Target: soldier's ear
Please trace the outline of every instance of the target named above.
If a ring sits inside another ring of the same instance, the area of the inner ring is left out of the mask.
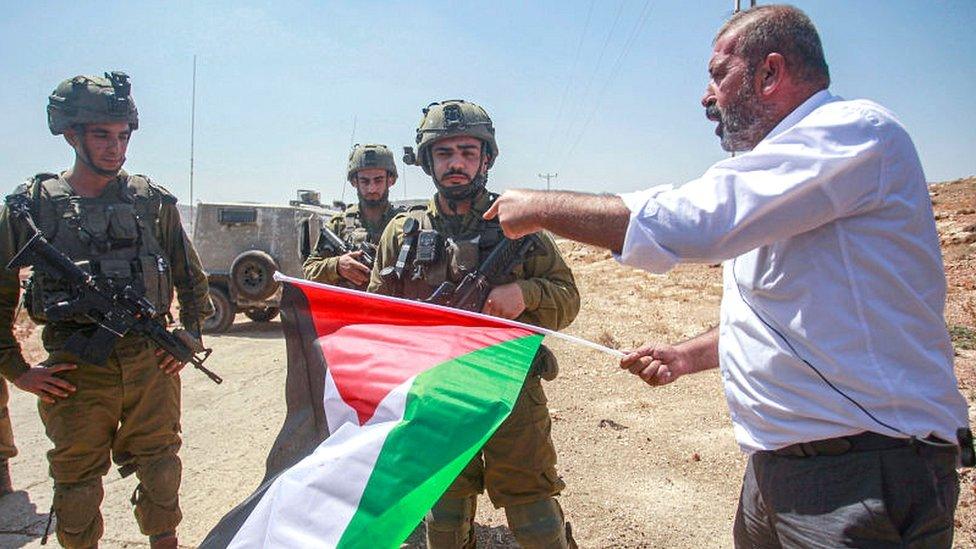
[[[77,133],[74,129],[64,129],[63,136],[66,142],[74,149],[77,144],[78,138]]]
[[[388,177],[389,183],[388,187],[392,187],[396,183],[397,179],[397,175],[388,174]]]

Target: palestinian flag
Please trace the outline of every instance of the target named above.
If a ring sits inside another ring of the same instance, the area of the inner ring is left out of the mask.
[[[533,327],[483,315],[277,276],[284,283],[281,307],[288,359],[286,390],[287,412],[285,422],[267,459],[267,474],[256,492],[221,520],[200,547],[398,547],[512,410],[543,336]]]

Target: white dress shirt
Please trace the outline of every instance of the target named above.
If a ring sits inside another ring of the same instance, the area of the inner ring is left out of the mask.
[[[715,163],[703,176],[680,187],[663,186],[621,196],[632,213],[619,262],[654,272],[665,272],[679,262],[725,262],[719,342],[720,367],[737,440],[744,451],[771,450],[795,443],[871,431],[895,437],[933,435],[954,443],[956,429],[967,424],[967,407],[952,369],[953,352],[943,316],[946,280],[926,182],[914,145],[903,127],[888,110],[867,100],[844,101],[824,90],[811,97],[777,125],[752,151]]]

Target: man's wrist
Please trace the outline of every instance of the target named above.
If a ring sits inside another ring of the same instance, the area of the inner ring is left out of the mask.
[[[22,357],[18,357],[19,360],[0,366],[0,374],[5,378],[12,383],[22,375],[30,370],[31,366]]]

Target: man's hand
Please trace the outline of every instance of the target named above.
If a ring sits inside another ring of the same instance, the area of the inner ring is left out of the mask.
[[[513,282],[493,288],[490,292],[481,313],[508,319],[514,319],[521,315],[525,308],[524,296],[519,285]]]
[[[665,385],[674,381],[683,374],[692,372],[691,357],[675,347],[667,345],[656,346],[647,344],[631,352],[621,359],[620,367],[628,370],[639,377],[651,386],[658,386]]]
[[[66,363],[58,363],[48,367],[37,366],[31,368],[13,380],[13,384],[22,390],[33,393],[39,397],[43,402],[51,404],[55,403],[57,399],[63,399],[68,397],[77,390],[74,385],[56,376],[59,372],[77,369],[76,364]]]
[[[538,203],[546,197],[543,193],[523,190],[508,190],[498,197],[489,209],[483,216],[486,220],[497,217],[505,236],[513,240],[529,234],[537,232],[543,228],[541,224],[541,214],[543,210]]]
[[[369,281],[370,273],[370,269],[365,265],[359,261],[363,255],[361,249],[339,256],[337,269],[338,273],[341,277],[358,286],[362,286]]]
[[[169,375],[174,376],[180,372],[184,367],[185,363],[180,361],[163,349],[159,348],[155,352],[156,359],[161,359],[157,366]]]

